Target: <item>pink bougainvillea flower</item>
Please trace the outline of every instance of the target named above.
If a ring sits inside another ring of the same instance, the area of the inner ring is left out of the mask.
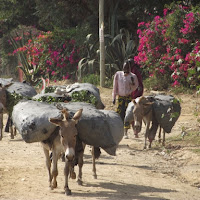
[[[165,73],[165,69],[159,69],[159,71],[162,75],[163,74]]]
[[[163,15],[166,16],[168,11],[167,7],[166,9],[163,10]]]
[[[200,13],[196,12],[188,7],[180,6],[175,6],[175,9],[169,12],[168,8],[163,10],[163,17],[157,16],[150,22],[148,26],[142,26],[145,24],[143,22],[139,23],[137,32],[139,37],[138,54],[134,58],[135,62],[141,66],[147,73],[151,74],[155,74],[155,77],[159,73],[168,73],[167,75],[171,76],[171,78],[175,80],[174,85],[175,86],[188,83],[193,79],[193,86],[195,79],[198,84],[200,73],[198,70],[195,74],[188,73],[188,69],[199,66],[200,54],[199,33],[197,30],[199,29]],[[173,22],[175,17],[180,25],[181,26],[176,26]],[[192,76],[192,79],[188,79],[188,76]],[[160,66],[159,68],[156,66]]]
[[[138,22],[138,27],[140,27],[146,24],[144,23],[146,22],[140,22],[139,24]]]
[[[56,73],[57,72],[53,71],[52,70],[51,75],[55,75]]]
[[[188,39],[182,38],[178,38],[178,43],[181,44],[188,44],[190,41]]]
[[[173,87],[181,85],[180,84],[177,80],[173,82],[175,83],[172,84]]]
[[[63,75],[63,79],[67,80],[68,78],[69,80],[70,75],[67,73],[64,77]]]

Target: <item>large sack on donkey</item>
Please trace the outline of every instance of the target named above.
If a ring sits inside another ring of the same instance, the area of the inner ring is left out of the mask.
[[[24,97],[32,97],[36,95],[37,93],[35,89],[33,89],[35,88],[26,83],[18,82],[13,82],[13,84],[8,87],[7,90],[8,92],[12,94],[13,93],[19,94],[20,95]]]
[[[101,100],[100,95],[99,89],[95,86],[93,84],[87,83],[76,83],[66,86],[59,86],[55,89],[55,93],[60,94],[66,93],[67,94],[72,97],[72,101],[74,96],[75,98],[75,94],[81,93],[79,94],[82,95],[84,91],[88,93],[85,94],[88,96],[91,94],[95,96],[97,100],[95,107],[98,109],[104,109],[105,107]]]
[[[28,100],[30,101],[21,101],[16,105],[14,106],[12,114],[12,119],[15,126],[21,135],[24,141],[28,143],[37,142],[39,142],[48,139],[48,138],[54,130],[55,130],[56,126],[49,122],[49,118],[61,118],[61,113],[55,106],[45,103],[34,101]]]
[[[134,104],[132,100],[130,103],[129,101],[129,103],[126,110],[124,121],[125,123],[128,122],[130,123],[133,122],[134,118],[133,120],[133,114]],[[138,101],[140,97],[139,97],[135,99],[136,103]]]
[[[107,153],[111,155],[115,155],[116,154],[116,150],[119,144],[123,137],[124,133],[123,121],[122,121],[120,116],[116,112],[108,110],[101,110],[105,115],[106,113],[106,119],[108,122],[109,126],[109,130],[112,136],[115,143],[116,144],[112,147],[107,148],[103,148]]]
[[[180,115],[181,111],[181,108],[180,103],[176,98],[171,95],[152,95],[148,96],[145,96],[148,100],[153,102],[153,110],[155,118],[157,121],[165,131],[165,132],[170,133],[175,123],[178,119]],[[128,104],[124,121],[127,122],[131,123],[133,120],[133,113],[134,105],[132,101]]]
[[[96,147],[100,147],[104,149],[105,151],[111,155],[115,155],[116,150],[117,146],[123,137],[123,123],[120,117],[117,113],[113,111],[103,110],[99,110],[90,104],[81,102],[70,102],[66,104],[62,103],[58,104],[61,108],[67,108],[69,111],[71,116],[73,116],[75,112],[81,108],[83,108],[82,116],[81,117],[77,125],[77,128],[80,139],[85,143]]]
[[[13,82],[13,78],[5,78],[7,79],[4,78],[0,78],[0,83],[3,87],[4,86],[8,85]]]
[[[155,99],[153,105],[153,109],[154,115],[158,123],[159,123],[166,133],[170,133],[174,125],[180,116],[181,110],[180,102],[174,97],[170,95],[157,95],[153,97]]]

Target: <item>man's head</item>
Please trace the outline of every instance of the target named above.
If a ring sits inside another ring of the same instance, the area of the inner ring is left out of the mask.
[[[123,65],[123,67],[124,75],[127,76],[131,71],[130,63],[127,61],[125,61]]]

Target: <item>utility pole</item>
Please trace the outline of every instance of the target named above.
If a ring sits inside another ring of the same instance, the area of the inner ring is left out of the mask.
[[[104,0],[99,0],[99,35],[100,51],[100,86],[103,87],[105,86],[105,52],[104,35]]]

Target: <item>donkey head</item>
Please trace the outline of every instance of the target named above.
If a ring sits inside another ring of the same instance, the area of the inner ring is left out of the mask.
[[[6,90],[12,83],[6,84],[8,85],[2,85],[0,82],[0,104],[1,102],[4,108],[6,107],[6,103],[7,99]]]
[[[135,99],[133,100],[134,106],[133,112],[134,124],[134,129],[138,134],[141,130],[142,126],[142,121],[144,117],[148,115],[150,110],[151,110],[152,102],[148,101],[144,96],[142,96],[140,97],[135,100]]]
[[[82,114],[82,111],[83,109],[78,110],[74,115],[72,119],[69,119],[69,114],[67,110],[65,108],[62,112],[64,116],[64,120],[52,118],[50,118],[50,122],[60,127],[61,144],[63,145],[65,153],[65,159],[70,160],[68,161],[73,160],[73,159],[75,155],[75,150],[76,142],[77,130],[75,126],[80,118]]]

